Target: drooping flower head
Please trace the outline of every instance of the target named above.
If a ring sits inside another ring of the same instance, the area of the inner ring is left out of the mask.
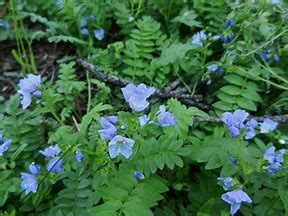
[[[122,91],[125,99],[129,104],[129,105],[133,111],[139,112],[144,110],[149,106],[149,102],[148,104],[147,99],[157,90],[153,87],[148,87],[144,84],[143,83],[136,86],[132,84],[129,84],[123,88],[121,88]]]
[[[53,158],[48,162],[47,169],[48,172],[60,173],[62,169],[63,165],[63,160],[59,157],[55,157]]]
[[[207,40],[207,36],[204,31],[202,31],[195,33],[192,37],[192,45],[194,45],[200,47],[200,48],[204,46],[203,45],[202,41]]]
[[[57,144],[54,146],[50,146],[44,149],[44,150],[45,151],[41,150],[38,152],[41,153],[43,156],[48,157],[52,157],[56,156],[61,153],[61,149],[57,146],[59,145]]]
[[[258,123],[255,119],[250,119],[245,125],[246,130],[245,137],[246,140],[254,138],[256,134],[256,132],[255,128],[257,127]]]
[[[216,179],[221,183],[224,190],[227,191],[232,190],[234,185],[237,183],[232,179],[234,178],[228,177],[220,177]]]
[[[134,174],[134,176],[138,182],[139,181],[145,179],[145,177],[143,173],[139,171],[135,171]]]
[[[278,171],[282,170],[282,162],[284,161],[283,156],[285,153],[286,152],[285,149],[280,150],[279,153],[275,153],[276,148],[273,146],[268,149],[267,149],[263,155],[264,159],[267,160],[269,164],[268,171],[271,175],[274,175],[276,171]]]
[[[233,33],[226,34],[221,38],[223,43],[227,43],[225,44],[232,42],[234,40],[235,36],[236,35],[232,32]]]
[[[166,109],[164,105],[161,105],[159,109],[158,120],[160,125],[164,127],[170,126],[174,126],[177,125],[178,121],[176,117],[171,113],[166,111]]]
[[[116,124],[118,120],[116,116],[110,116],[106,118],[102,117],[100,119],[100,123],[103,129],[99,130],[98,131],[99,134],[101,139],[105,140],[106,139],[111,139],[115,136],[117,135],[117,129],[115,125]]]
[[[4,141],[4,137],[1,133],[0,136],[0,157],[4,155],[3,154],[7,151],[8,151],[8,150],[12,143],[12,140],[10,140]]]
[[[242,202],[247,203],[252,203],[252,201],[250,197],[244,192],[241,190],[235,190],[226,193],[221,196],[221,199],[225,201],[226,202],[231,205],[230,210],[231,215],[233,215],[240,209]]]
[[[246,111],[242,110],[237,110],[233,112],[235,113],[227,112],[223,113],[221,119],[227,126],[233,138],[239,135],[241,131],[245,126],[244,127],[244,122],[248,116],[249,115]]]
[[[31,173],[31,174],[36,175],[38,175],[41,169],[40,165],[38,165],[33,162],[29,165],[29,169]]]
[[[84,156],[80,149],[77,149],[75,153],[75,157],[76,159],[79,163],[83,162],[84,158]]]
[[[38,181],[36,176],[32,174],[26,173],[21,173],[21,179],[23,180],[21,184],[21,188],[25,190],[25,195],[28,195],[30,192],[35,193],[37,192],[38,185]]]
[[[274,130],[275,130],[278,125],[278,123],[271,120],[272,119],[266,118],[263,121],[263,123],[260,123],[260,133],[268,133]]]
[[[120,135],[116,135],[108,144],[108,148],[109,152],[111,158],[114,158],[120,154],[122,154],[126,159],[130,158],[133,153],[133,152],[132,148],[135,142],[134,140],[124,137]]]
[[[26,109],[32,102],[32,96],[36,96],[34,97],[39,98],[41,97],[41,90],[40,92],[41,84],[41,76],[39,75],[29,74],[27,78],[24,78],[20,80],[19,85],[20,89],[18,92],[22,95],[21,98],[21,104],[23,109]]]
[[[101,41],[105,36],[105,32],[103,28],[99,28],[99,29],[94,30],[94,35],[96,39]]]

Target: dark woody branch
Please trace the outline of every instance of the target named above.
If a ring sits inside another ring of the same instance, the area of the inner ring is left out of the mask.
[[[194,106],[206,111],[210,110],[209,106],[205,104],[200,102],[201,101],[203,100],[202,95],[190,95],[187,93],[187,89],[182,87],[178,87],[182,80],[183,79],[179,78],[171,83],[169,85],[162,89],[157,89],[156,91],[151,98],[150,102],[155,103],[162,99],[175,98],[182,102],[183,103],[192,106]],[[77,63],[80,65],[84,68],[89,71],[93,74],[95,78],[106,83],[116,85],[120,87],[125,87],[127,84],[132,83],[127,80],[118,78],[118,77],[111,75],[110,75],[103,73],[99,67],[95,65],[93,65],[84,60],[78,58]]]
[[[266,118],[268,118],[276,122],[281,123],[287,123],[288,121],[288,115],[273,115],[275,116],[269,115],[266,115],[264,116],[259,117],[261,116],[252,117],[254,116],[248,117],[248,120],[252,119],[252,118],[258,121],[258,122],[262,121]],[[218,123],[222,123],[221,119],[216,117],[202,117],[194,116],[193,119],[194,121],[199,122],[203,122]]]

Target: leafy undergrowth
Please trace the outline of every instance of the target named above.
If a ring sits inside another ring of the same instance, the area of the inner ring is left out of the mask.
[[[103,216],[190,215],[204,216],[209,215],[288,215],[288,194],[286,177],[288,173],[288,157],[286,151],[288,140],[287,114],[288,88],[288,3],[283,0],[238,1],[170,0],[97,0],[93,1],[61,0],[44,2],[11,0],[7,2],[0,2],[0,75],[0,215],[99,215]]]

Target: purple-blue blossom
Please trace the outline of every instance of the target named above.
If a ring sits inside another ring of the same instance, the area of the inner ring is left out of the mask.
[[[29,169],[31,173],[31,174],[36,175],[38,175],[41,169],[40,165],[38,165],[33,162],[29,165]]]
[[[108,148],[110,157],[113,158],[121,154],[122,155],[127,159],[130,158],[133,153],[133,152],[132,148],[135,142],[134,140],[124,137],[120,135],[116,135],[108,144]]]
[[[44,149],[44,151],[42,150],[39,151],[39,153],[46,157],[52,157],[56,156],[61,153],[61,149],[57,146],[59,145],[57,144],[54,146],[50,146]]]
[[[258,122],[254,119],[250,119],[245,125],[246,130],[245,137],[246,140],[254,138],[256,134],[256,130],[255,130],[258,124]]]
[[[252,203],[252,201],[250,197],[244,192],[241,190],[235,190],[226,193],[221,196],[221,199],[231,205],[230,210],[231,215],[233,215],[240,209],[242,202],[247,203]]]
[[[134,176],[138,182],[139,181],[145,179],[145,177],[143,173],[139,171],[135,171],[134,174]]]
[[[80,32],[82,35],[88,35],[89,34],[89,30],[86,28],[82,28]]]
[[[221,37],[220,35],[219,35],[215,35],[211,38],[214,38],[212,39],[216,41],[222,38]]]
[[[235,34],[233,33],[229,33],[229,34],[224,36],[221,38],[223,43],[228,43],[232,42],[235,37]]]
[[[146,114],[144,115],[143,115],[139,117],[138,118],[141,128],[142,127],[147,124],[150,119]]]
[[[275,5],[277,5],[281,3],[281,0],[271,0],[271,3]]]
[[[177,125],[178,121],[177,119],[171,112],[167,112],[165,106],[163,105],[161,105],[159,109],[159,110],[158,114],[159,113],[157,117],[158,117],[159,124],[164,127],[171,126],[173,126]]]
[[[227,191],[232,190],[234,185],[237,183],[232,179],[234,178],[228,177],[220,177],[216,179],[221,183],[221,184],[224,190]]]
[[[278,63],[280,62],[280,57],[278,55],[274,55],[274,60],[277,64]]]
[[[217,64],[214,64],[207,66],[208,71],[211,71],[212,73],[216,73],[220,68]]]
[[[38,181],[36,176],[32,174],[26,173],[21,173],[21,180],[22,178],[21,188],[25,190],[25,195],[28,195],[30,192],[35,193],[37,192],[38,185]]]
[[[62,9],[63,8],[63,4],[62,0],[57,0],[56,4],[59,9]]]
[[[29,74],[27,77],[20,80],[19,83],[20,90],[18,91],[21,95],[21,104],[23,109],[26,109],[32,102],[32,96],[36,96],[34,97],[39,98],[41,97],[41,90],[40,92],[41,84],[41,76],[39,75]]]
[[[285,149],[280,150],[279,153],[275,153],[276,148],[273,146],[268,149],[267,149],[263,155],[264,159],[268,161],[269,165],[268,168],[268,172],[272,175],[274,175],[276,171],[278,171],[282,170],[282,166],[283,160],[284,162],[283,156],[285,153],[286,152]]]
[[[101,41],[105,36],[105,32],[103,28],[99,28],[99,29],[94,30],[94,35],[96,39]]]
[[[262,52],[262,57],[265,62],[268,62],[270,59],[270,54],[268,52],[264,52],[263,54]]]
[[[117,129],[115,125],[116,124],[118,120],[116,116],[110,116],[106,118],[102,117],[100,119],[100,123],[103,129],[99,130],[98,131],[99,134],[101,139],[105,140],[106,139],[111,139],[115,136],[117,135]]]
[[[59,157],[55,157],[51,159],[48,163],[47,168],[48,172],[60,173],[62,169],[63,165],[63,161],[62,158]]]
[[[233,137],[237,137],[245,126],[244,127],[244,122],[248,116],[249,115],[246,111],[237,109],[239,110],[234,111],[234,113],[228,112],[223,113],[221,119],[227,126],[232,136]]]
[[[203,30],[202,31],[195,33],[192,37],[192,45],[198,46],[199,47],[203,47],[203,45],[202,41],[207,40],[207,36]]]
[[[76,159],[79,163],[83,162],[84,158],[84,156],[80,149],[77,149],[75,153],[75,157]]]
[[[0,20],[0,28],[6,29],[7,30],[11,28],[10,24],[6,21],[1,19]]]
[[[133,111],[139,112],[145,110],[149,105],[148,101],[146,100],[157,90],[153,87],[148,87],[144,84],[143,83],[136,86],[132,84],[129,84],[123,88],[121,88],[122,91],[125,99],[128,103],[130,107]]]
[[[260,133],[268,133],[274,130],[275,130],[278,125],[278,123],[271,120],[272,119],[266,118],[265,118],[261,124],[260,122]]]
[[[0,157],[3,156],[3,155],[10,147],[12,143],[12,140],[11,139],[6,141],[4,141],[4,137],[1,133],[0,135]]]
[[[236,25],[236,20],[235,19],[232,19],[228,20],[228,21],[224,23],[224,27],[227,28],[232,27]]]

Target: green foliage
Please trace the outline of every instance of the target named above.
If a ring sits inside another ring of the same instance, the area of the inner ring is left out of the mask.
[[[156,205],[157,205],[157,201],[163,199],[162,193],[167,191],[168,189],[160,178],[152,177],[147,178],[143,181],[137,182],[133,175],[133,171],[126,168],[120,168],[120,170],[116,172],[108,183],[108,185],[98,189],[98,190],[102,197],[105,201],[104,204],[98,206],[91,210],[93,214],[102,215],[120,215],[118,214],[133,215],[139,214],[143,215],[153,215],[152,210],[148,209]]]

